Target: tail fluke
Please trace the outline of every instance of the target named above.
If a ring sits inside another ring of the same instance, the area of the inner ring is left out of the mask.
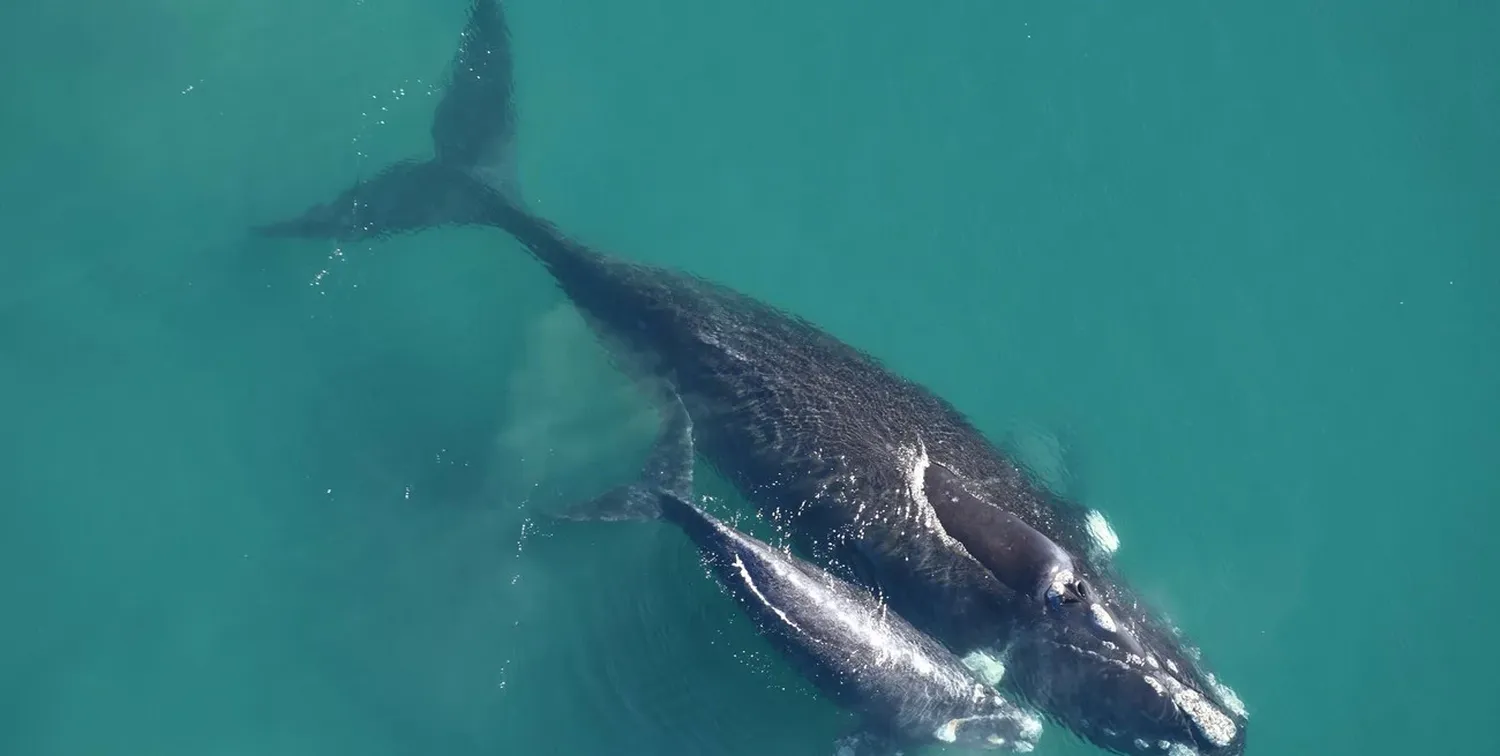
[[[329,202],[312,207],[295,218],[257,226],[251,230],[259,236],[325,238],[352,241],[381,237],[445,225],[490,223],[499,204],[519,207],[520,195],[514,179],[515,118],[509,32],[498,0],[474,0],[457,52],[450,64],[447,83],[431,124],[434,158],[425,161],[409,160],[390,165],[372,178],[360,181]]]
[[[474,178],[502,195],[509,203],[518,207],[522,205],[515,170],[516,117],[513,67],[508,26],[498,0],[474,0],[458,49],[450,63],[444,96],[437,107],[431,129],[436,159],[445,164],[462,167]]]
[[[493,192],[465,172],[436,161],[397,163],[344,191],[332,201],[312,207],[298,217],[255,227],[253,231],[259,236],[280,237],[324,238],[352,241],[389,236],[449,224],[484,223],[492,214]]]

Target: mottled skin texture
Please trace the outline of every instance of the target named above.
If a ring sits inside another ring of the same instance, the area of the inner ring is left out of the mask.
[[[424,163],[401,163],[295,219],[258,228],[265,235],[364,240],[449,223],[485,224],[504,229],[532,252],[614,353],[622,367],[678,394],[694,420],[698,453],[787,535],[801,554],[879,592],[892,609],[960,655],[979,649],[1004,658],[1009,671],[1004,686],[1091,742],[1124,753],[1163,752],[1168,741],[1192,745],[1205,754],[1238,754],[1244,750],[1244,718],[1213,711],[1230,726],[1204,729],[1171,700],[1187,688],[1214,702],[1213,690],[1182,640],[1140,603],[1107,560],[1094,556],[1083,508],[1035,484],[953,406],[810,323],[726,287],[680,272],[633,263],[589,249],[525,209],[511,176],[514,123],[508,34],[498,3],[477,0],[433,126],[434,158]],[[1050,614],[1033,597],[1009,588],[940,528],[908,483],[909,472],[921,455],[953,472],[982,506],[1001,507],[1067,551],[1098,605],[1150,655],[1149,663],[1101,637],[1086,606]]]

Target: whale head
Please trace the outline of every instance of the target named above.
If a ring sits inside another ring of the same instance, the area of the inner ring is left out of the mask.
[[[994,503],[1003,500],[944,464],[933,462],[915,471],[913,487],[945,533],[1014,596],[1006,608],[1015,618],[1011,636],[997,649],[1011,673],[1006,686],[1063,726],[1095,744],[1120,753],[1214,756],[1238,756],[1244,749],[1244,714],[1236,699],[1223,693],[1197,666],[1196,659],[1177,636],[1147,612],[1106,564],[1070,549],[1015,512]]]
[[[1083,594],[1066,603],[1051,604],[1012,639],[1007,655],[1008,683],[1021,696],[1063,726],[1097,746],[1117,753],[1177,756],[1240,756],[1244,753],[1246,716],[1238,698],[1201,669],[1195,655],[1175,634],[1137,609],[1139,601],[1125,598],[1109,580],[1084,581]]]

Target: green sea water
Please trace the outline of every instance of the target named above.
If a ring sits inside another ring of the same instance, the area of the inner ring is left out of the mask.
[[[1500,5],[1476,2],[1244,3],[764,2],[513,0],[522,186],[531,204],[579,238],[625,257],[691,270],[803,315],[939,392],[1056,483],[1105,513],[1121,538],[1121,569],[1192,637],[1250,710],[1250,754],[1376,755],[1496,752],[1497,617],[1488,597],[1500,480],[1500,53]],[[464,0],[8,2],[0,11],[0,429],[0,755],[13,756],[632,754],[825,754],[847,721],[774,658],[704,574],[679,533],[641,523],[565,528],[538,521],[536,510],[616,483],[637,464],[652,425],[541,269],[496,231],[455,228],[360,245],[251,241],[245,227],[299,211],[395,159],[426,154],[434,88],[462,27]],[[1037,754],[1098,753],[1052,727]],[[726,509],[746,509],[720,481],[704,484]]]

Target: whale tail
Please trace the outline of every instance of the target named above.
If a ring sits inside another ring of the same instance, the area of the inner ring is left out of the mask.
[[[448,66],[447,81],[431,125],[433,158],[398,162],[347,189],[327,203],[316,205],[295,217],[252,227],[253,234],[266,237],[325,238],[348,242],[394,235],[442,225],[486,224],[509,225],[500,221],[516,214],[523,205],[516,177],[514,147],[516,125],[509,30],[499,0],[473,0],[457,51]]]

